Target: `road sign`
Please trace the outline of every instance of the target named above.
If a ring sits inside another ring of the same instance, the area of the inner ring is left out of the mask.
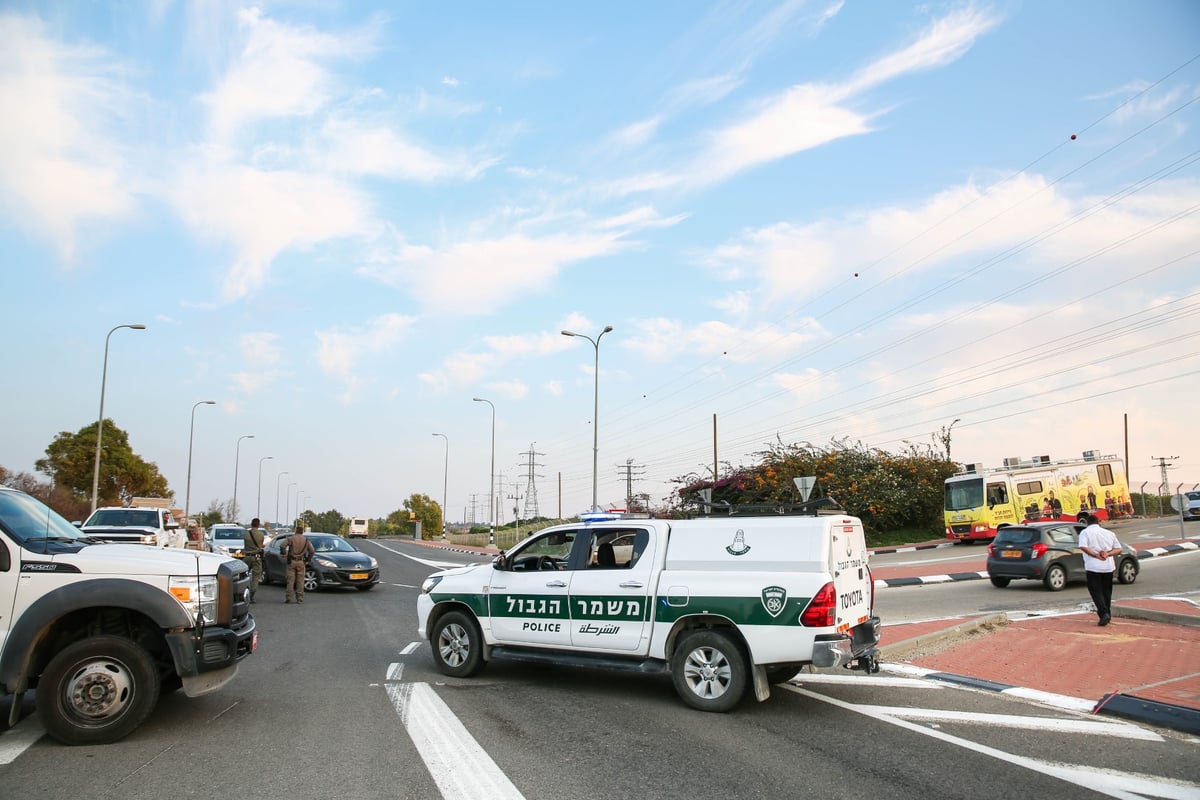
[[[807,502],[815,484],[815,476],[805,476],[803,477],[797,477],[793,479],[796,486],[802,496],[802,501]]]

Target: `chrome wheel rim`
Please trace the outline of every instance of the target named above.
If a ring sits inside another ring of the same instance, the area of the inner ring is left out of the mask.
[[[438,647],[440,658],[448,667],[461,667],[470,655],[470,645],[467,632],[463,626],[455,623],[444,626],[439,636]]]
[[[698,647],[688,654],[684,664],[684,678],[689,689],[698,697],[706,699],[720,698],[728,689],[732,678],[732,668],[728,660],[720,650],[712,647]]]

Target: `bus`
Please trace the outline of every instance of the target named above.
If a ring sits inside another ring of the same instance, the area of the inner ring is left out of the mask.
[[[985,541],[994,538],[999,528],[1029,522],[1063,519],[1082,521],[1085,514],[1093,514],[1100,519],[1114,519],[1133,514],[1124,463],[1116,456],[1084,451],[1083,458],[1055,461],[1045,454],[1026,460],[1006,457],[1001,468],[986,468],[981,464],[965,464],[963,471],[944,481],[944,520],[946,537],[955,541]]]
[[[368,538],[368,520],[364,518],[351,517],[349,521],[348,528],[348,538]]]

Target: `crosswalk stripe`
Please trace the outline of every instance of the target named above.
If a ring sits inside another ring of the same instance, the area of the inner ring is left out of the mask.
[[[385,688],[394,707],[443,797],[455,800],[525,800],[523,796],[430,686],[424,683],[388,683]]]

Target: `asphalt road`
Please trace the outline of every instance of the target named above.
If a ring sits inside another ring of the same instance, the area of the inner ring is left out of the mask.
[[[449,679],[434,670],[428,644],[416,642],[415,600],[421,580],[440,565],[474,560],[469,556],[431,550],[409,542],[366,542],[361,546],[380,559],[384,582],[372,592],[311,593],[302,606],[283,604],[281,587],[261,588],[255,609],[262,642],[232,685],[207,698],[165,697],[147,724],[123,742],[103,747],[66,748],[38,736],[36,719],[28,717],[0,736],[0,794],[6,797],[71,798],[255,797],[458,798],[651,798],[886,797],[896,800],[995,796],[1077,798],[1104,796],[1200,797],[1200,754],[1197,743],[1167,732],[1040,707],[1017,699],[922,681],[842,672],[801,675],[797,685],[775,688],[765,704],[748,700],[732,713],[719,715],[691,711],[676,698],[669,678],[494,662],[472,680]],[[944,606],[980,606],[984,588],[989,604],[1003,604],[1028,593],[1003,593],[980,581],[942,586],[885,589],[876,596],[880,609],[914,603],[934,615]],[[1147,586],[1190,578],[1161,568],[1144,572]],[[1161,560],[1190,563],[1193,584],[1197,559],[1189,555]]]

